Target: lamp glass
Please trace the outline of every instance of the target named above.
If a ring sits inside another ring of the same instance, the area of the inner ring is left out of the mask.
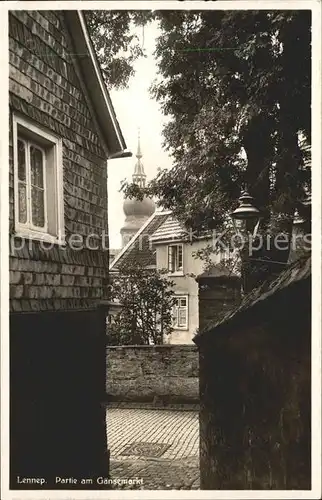
[[[234,229],[236,233],[245,232],[246,228],[246,221],[242,219],[237,219],[233,217],[232,218]]]
[[[260,213],[258,209],[252,205],[252,198],[247,191],[244,191],[239,199],[240,206],[237,208],[235,210],[231,215],[233,222],[235,231],[239,233],[241,232],[251,234],[255,237],[257,233],[259,225],[260,219]]]
[[[253,237],[255,237],[257,233],[259,225],[260,218],[255,216],[251,218],[245,220],[246,230],[247,232],[252,234]]]

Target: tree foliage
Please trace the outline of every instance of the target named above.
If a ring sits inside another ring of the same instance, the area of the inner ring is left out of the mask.
[[[162,271],[146,269],[138,264],[131,264],[121,268],[119,273],[112,279],[111,296],[112,299],[120,304],[120,312],[113,318],[113,322],[108,326],[108,341],[110,345],[137,345],[162,344],[165,336],[169,335],[172,330],[173,283],[163,275]]]
[[[143,11],[132,11],[128,10],[118,11],[113,10],[107,11],[99,11],[91,10],[84,12],[87,24],[105,79],[106,83],[109,88],[125,88],[128,84],[130,77],[134,75],[133,63],[140,57],[144,57],[144,51],[139,38],[134,28],[144,24],[150,19],[150,13]]]
[[[222,229],[230,211],[235,208],[242,187],[247,185],[264,217],[264,228],[272,233],[286,232],[290,236],[295,208],[302,209],[301,200],[310,190],[310,162],[305,163],[303,145],[311,145],[311,11],[302,10],[177,11],[109,11],[88,13],[89,27],[109,84],[120,87],[126,85],[133,71],[133,62],[144,53],[132,31],[133,26],[143,25],[152,19],[157,22],[161,32],[156,43],[155,55],[157,60],[158,76],[150,91],[169,120],[164,128],[164,146],[172,156],[174,164],[172,169],[160,171],[143,191],[135,185],[126,183],[122,186],[125,196],[141,198],[145,195],[156,196],[160,205],[173,211],[175,216],[187,226],[195,230]]]
[[[234,207],[242,186],[246,184],[268,220],[273,219],[288,221],[284,229],[289,231],[295,208],[299,201],[310,188],[310,169],[303,169],[303,152],[299,146],[299,137],[309,145],[311,140],[310,122],[311,118],[311,11],[164,11],[156,13],[160,26],[161,34],[157,41],[156,52],[160,79],[152,86],[152,93],[169,119],[164,131],[164,144],[174,158],[174,168],[160,172],[147,188],[147,193],[157,196],[163,206],[174,211],[175,215],[189,226],[197,228],[221,227],[227,213]],[[129,196],[139,196],[137,187],[127,185],[124,192]]]

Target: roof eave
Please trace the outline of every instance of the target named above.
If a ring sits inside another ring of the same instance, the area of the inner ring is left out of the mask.
[[[183,235],[185,236],[171,237],[159,237],[155,238],[151,237],[151,243],[157,245],[166,244],[170,244],[187,243],[191,244],[198,241],[207,240],[212,240],[212,236],[195,236],[190,240],[187,235]]]
[[[73,41],[75,50],[78,55],[78,61],[82,72],[82,76],[87,89],[96,114],[96,118],[107,146],[109,152],[109,156],[113,156],[126,150],[126,144],[119,124],[116,117],[112,102],[105,84],[93,45],[89,35],[84,17],[81,11],[72,10],[65,12],[68,28]]]
[[[160,238],[154,239],[152,236],[150,240],[152,245],[172,244],[170,243],[175,244],[183,243],[184,241],[184,239],[179,237],[177,238]]]
[[[271,300],[271,298],[283,291],[287,288],[296,285],[301,282],[308,281],[311,277],[311,256],[307,257],[302,257],[289,266],[274,280],[270,282],[268,281],[263,282],[261,286],[248,293],[237,307],[233,308],[221,319],[216,323],[200,331],[193,337],[193,341],[199,346],[201,339],[210,334],[215,330],[218,334],[218,330],[229,327],[232,323],[240,321],[240,318],[257,308],[261,306],[266,300]],[[247,302],[249,298],[254,298],[249,302]],[[269,282],[269,288],[265,290]]]

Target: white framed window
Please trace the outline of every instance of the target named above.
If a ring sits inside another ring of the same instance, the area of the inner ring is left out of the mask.
[[[174,245],[169,245],[168,248],[168,270],[172,273],[183,273],[183,245],[181,244],[178,244]]]
[[[63,176],[62,149],[62,140],[58,137],[23,117],[14,113],[13,118],[14,179],[15,217],[15,232],[17,236],[47,241],[60,244],[64,243]]]
[[[186,295],[179,296],[175,296],[174,303],[172,310],[172,325],[174,329],[179,329],[188,330],[188,296]]]

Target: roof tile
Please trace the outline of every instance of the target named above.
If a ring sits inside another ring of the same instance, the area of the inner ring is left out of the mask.
[[[122,266],[134,263],[143,266],[156,266],[156,262],[155,249],[152,248],[151,236],[169,216],[169,212],[155,212],[148,221],[143,229],[137,232],[122,252],[117,256],[115,261],[111,263],[110,270],[113,271],[117,271]]]
[[[182,239],[186,232],[185,230],[178,220],[177,220],[170,215],[164,222],[163,224],[159,226],[150,239],[154,242],[157,242]]]

